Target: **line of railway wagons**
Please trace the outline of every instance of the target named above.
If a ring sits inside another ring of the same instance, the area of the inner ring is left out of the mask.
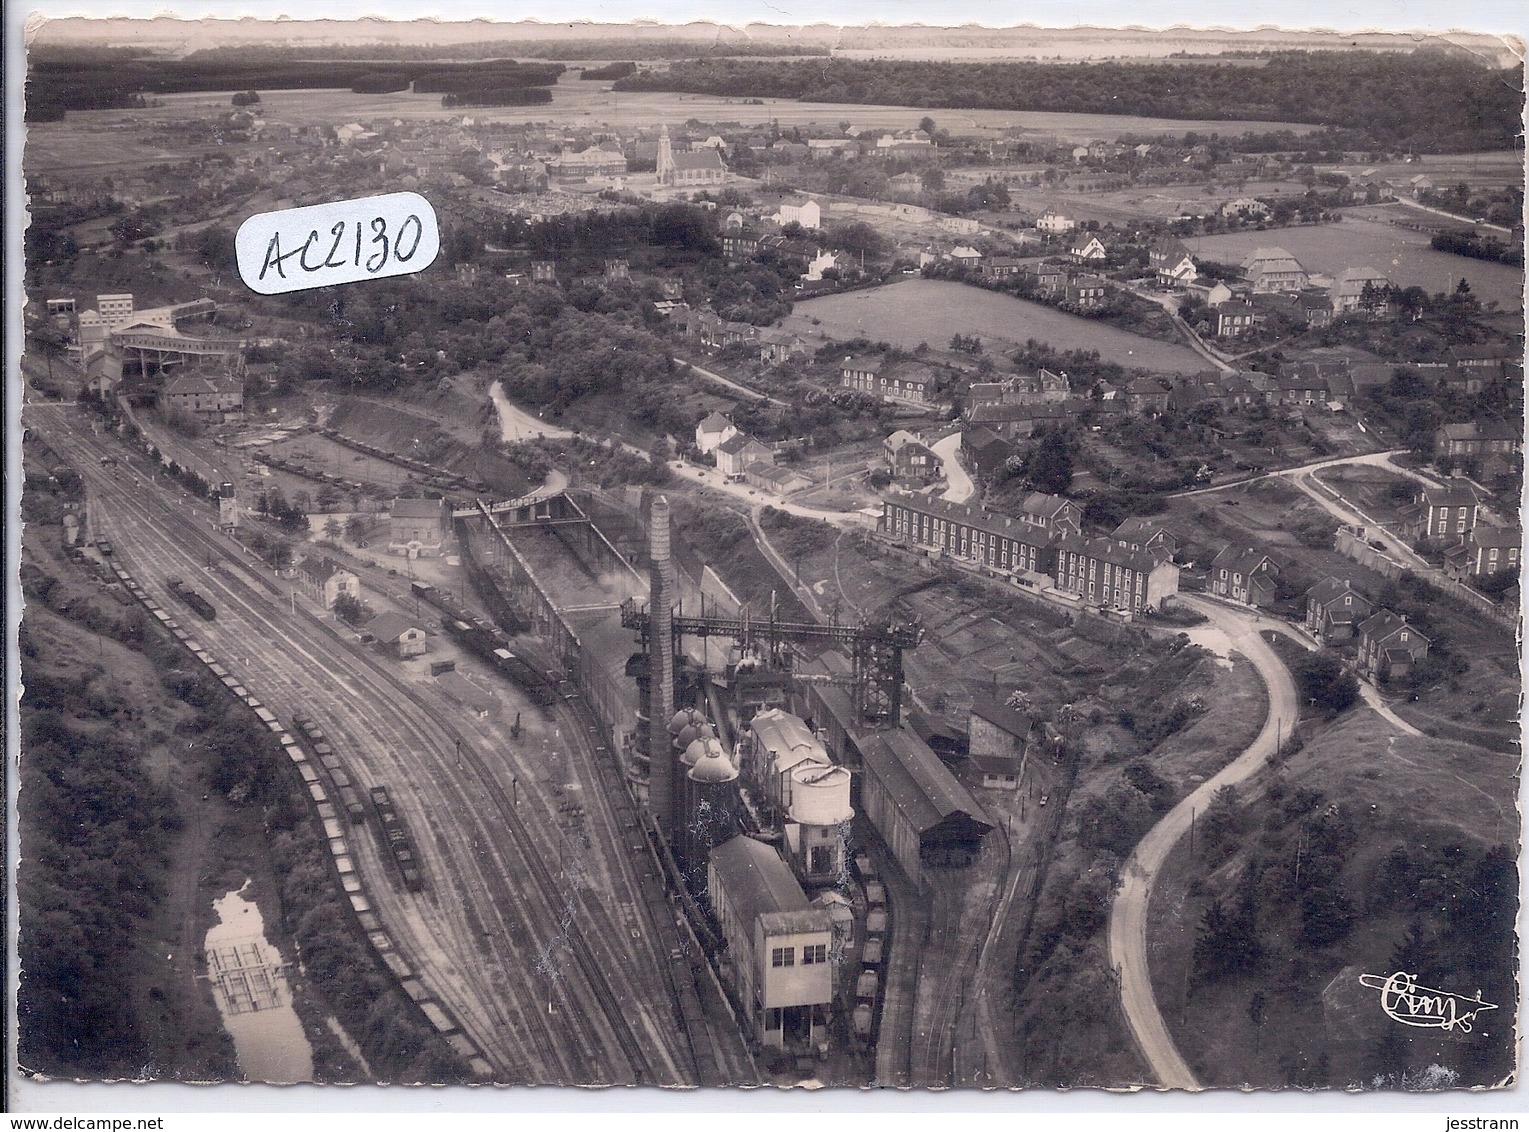
[[[531,664],[508,648],[509,638],[503,630],[486,623],[471,612],[458,606],[433,585],[416,582],[410,585],[413,594],[441,614],[441,626],[460,645],[522,691],[533,703],[543,708],[551,707],[558,697],[558,677],[541,673]]]
[[[308,752],[271,711],[222,666],[210,652],[161,607],[114,558],[109,565],[123,587],[235,696],[242,700],[260,722],[273,733],[305,785],[328,842],[328,848],[350,908],[371,947],[430,1025],[481,1081],[493,1077],[492,1067],[471,1039],[423,983],[380,920],[353,860],[340,816],[343,811],[355,825],[365,821],[366,809],[356,797],[360,818],[342,801],[343,810],[338,810],[317,770],[311,764]],[[307,731],[303,732],[316,752],[324,742],[321,731],[316,741]]]

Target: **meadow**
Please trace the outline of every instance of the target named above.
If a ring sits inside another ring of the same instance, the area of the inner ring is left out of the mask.
[[[1207,363],[1188,348],[1144,338],[1107,325],[1013,297],[948,281],[916,279],[867,290],[854,291],[798,302],[785,328],[804,337],[846,340],[861,336],[911,350],[921,342],[942,349],[954,334],[978,335],[988,350],[1013,348],[1033,337],[1061,350],[1097,350],[1103,360],[1159,372],[1194,372],[1208,368]]]
[[[1420,286],[1430,293],[1452,291],[1463,277],[1482,304],[1496,302],[1504,310],[1522,309],[1524,274],[1520,269],[1432,250],[1428,235],[1389,224],[1389,216],[1410,220],[1413,214],[1400,205],[1361,208],[1335,224],[1262,231],[1253,230],[1185,240],[1191,251],[1199,257],[1236,264],[1258,247],[1279,246],[1294,255],[1307,270],[1334,276],[1348,267],[1369,267],[1382,272],[1398,286]]]

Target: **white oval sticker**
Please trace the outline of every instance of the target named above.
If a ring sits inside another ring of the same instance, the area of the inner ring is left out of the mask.
[[[437,217],[429,201],[417,193],[402,192],[254,215],[242,224],[236,236],[236,255],[240,273],[247,286],[260,294],[275,294],[419,272],[431,264],[440,250]]]

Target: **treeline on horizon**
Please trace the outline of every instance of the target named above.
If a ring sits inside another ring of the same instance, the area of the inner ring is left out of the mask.
[[[289,60],[295,55],[303,59],[346,61],[363,60],[395,60],[490,59],[513,58],[567,61],[578,60],[669,60],[716,56],[828,56],[828,47],[772,42],[709,42],[674,38],[641,40],[592,38],[549,41],[497,40],[444,44],[387,43],[285,46],[269,45],[225,46],[200,50],[186,55],[187,60],[241,61],[248,60]]]
[[[417,93],[455,94],[474,98],[552,85],[566,68],[562,63],[522,63],[511,60],[459,63],[358,61],[342,63],[285,58],[153,60],[132,52],[111,53],[97,50],[73,54],[51,53],[33,58],[27,82],[27,121],[56,120],[69,110],[119,109],[140,105],[143,95],[199,92],[347,88],[356,93],[388,93],[412,89]]]
[[[1512,149],[1522,145],[1523,67],[1496,69],[1443,53],[1291,52],[1274,53],[1263,67],[1106,62],[1070,64],[1020,62],[978,63],[831,59],[825,61],[764,63],[733,60],[700,60],[677,63],[667,70],[643,70],[614,84],[619,91],[659,91],[793,99],[816,102],[1102,114],[1182,119],[1276,121],[1364,129],[1378,143],[1430,152]]]

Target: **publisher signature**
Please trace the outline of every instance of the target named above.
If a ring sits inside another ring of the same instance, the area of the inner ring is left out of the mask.
[[[1380,990],[1381,1008],[1386,1015],[1403,1025],[1471,1033],[1473,1021],[1478,1013],[1498,1007],[1481,999],[1480,990],[1472,997],[1418,985],[1415,975],[1399,971],[1389,976],[1360,974],[1360,982],[1364,986]]]

